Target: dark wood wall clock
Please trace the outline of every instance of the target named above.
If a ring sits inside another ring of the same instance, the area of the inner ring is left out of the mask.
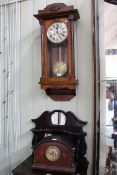
[[[57,175],[57,174],[62,175],[77,175],[75,174],[85,175],[87,174],[88,162],[86,158],[85,157],[87,147],[86,145],[85,138],[86,134],[82,129],[87,123],[80,120],[71,112],[65,112],[61,110],[56,110],[52,111],[47,111],[43,112],[41,116],[36,119],[31,120],[35,123],[35,128],[31,129],[34,135],[32,143],[32,145],[34,157],[32,168],[35,172],[42,173],[40,172],[45,172],[45,174],[49,174],[53,175],[53,173]]]
[[[76,94],[76,85],[79,83],[75,80],[75,76],[74,55],[74,21],[76,21],[80,18],[79,15],[78,10],[73,8],[73,6],[68,6],[63,3],[55,3],[48,5],[44,10],[40,10],[39,9],[38,14],[34,15],[39,21],[42,30],[42,75],[40,80],[41,88],[45,90],[47,94],[48,95],[53,99],[57,101],[67,101],[73,98]]]
[[[32,121],[35,125],[35,127],[31,130],[33,133],[32,145],[33,153],[25,160],[12,171],[14,175],[87,175],[88,161],[86,157],[85,156],[87,149],[86,141],[85,140],[86,132],[83,131],[83,127],[88,123],[78,119],[71,111],[66,112],[61,110],[55,110],[53,111],[46,111],[41,114],[38,118],[34,119],[32,119]]]

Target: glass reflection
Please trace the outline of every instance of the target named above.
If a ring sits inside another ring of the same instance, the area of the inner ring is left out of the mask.
[[[66,117],[64,113],[60,112],[54,112],[51,117],[51,121],[53,125],[65,125],[66,121]]]
[[[100,89],[100,104],[99,133],[99,146],[100,144],[99,153],[99,169],[97,173],[99,175],[117,175],[117,22],[117,6],[108,3],[104,3],[104,34],[103,32],[104,38],[104,43],[105,53],[102,58],[100,58],[101,62],[100,67],[100,73],[101,81],[99,81]]]

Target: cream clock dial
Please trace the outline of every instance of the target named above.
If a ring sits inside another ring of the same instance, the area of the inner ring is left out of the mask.
[[[59,159],[60,155],[60,151],[58,147],[54,146],[49,146],[46,151],[45,154],[46,158],[50,161],[57,161]]]
[[[49,40],[53,43],[60,43],[64,41],[67,37],[68,36],[68,32],[66,24],[62,22],[56,22],[51,25],[49,27],[47,31],[47,36]]]

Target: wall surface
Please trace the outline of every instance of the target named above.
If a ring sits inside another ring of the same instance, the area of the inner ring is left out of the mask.
[[[89,161],[88,175],[91,175],[92,166],[93,130],[93,83],[92,52],[92,26],[91,22],[92,18],[91,13],[91,0],[61,0],[57,1],[53,0],[28,0],[21,3],[21,50],[19,66],[20,79],[19,83],[20,87],[20,108],[21,130],[20,161],[22,161],[30,155],[32,151],[31,148],[32,134],[30,130],[34,126],[31,122],[31,118],[37,118],[40,114],[46,110],[52,110],[59,109],[67,111],[71,111],[78,116],[80,120],[88,121],[87,125],[84,129],[87,133],[86,141],[87,143],[87,158]],[[50,99],[40,87],[38,83],[40,81],[41,73],[41,62],[40,27],[38,21],[32,16],[38,13],[38,10],[43,9],[46,5],[55,2],[63,2],[68,5],[74,5],[79,11],[80,15],[80,19],[77,25],[77,35],[75,48],[76,50],[76,58],[75,62],[76,70],[76,77],[78,77],[79,83],[77,90],[77,95],[71,101],[67,102],[56,102]],[[17,158],[14,156],[16,164],[18,164]],[[12,163],[12,169],[14,166]],[[5,175],[3,174],[0,173],[0,175]]]

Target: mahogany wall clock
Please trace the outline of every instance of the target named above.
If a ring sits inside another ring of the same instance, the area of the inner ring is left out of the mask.
[[[60,101],[64,101],[72,99],[76,94],[76,88],[77,82],[75,79],[74,55],[74,22],[78,20],[80,18],[79,15],[78,10],[73,8],[73,6],[68,6],[63,3],[55,3],[48,5],[44,10],[40,10],[39,9],[38,14],[34,15],[39,21],[42,30],[42,75],[40,80],[41,88],[45,90],[47,94],[48,95],[53,99],[57,101],[60,100]]]

